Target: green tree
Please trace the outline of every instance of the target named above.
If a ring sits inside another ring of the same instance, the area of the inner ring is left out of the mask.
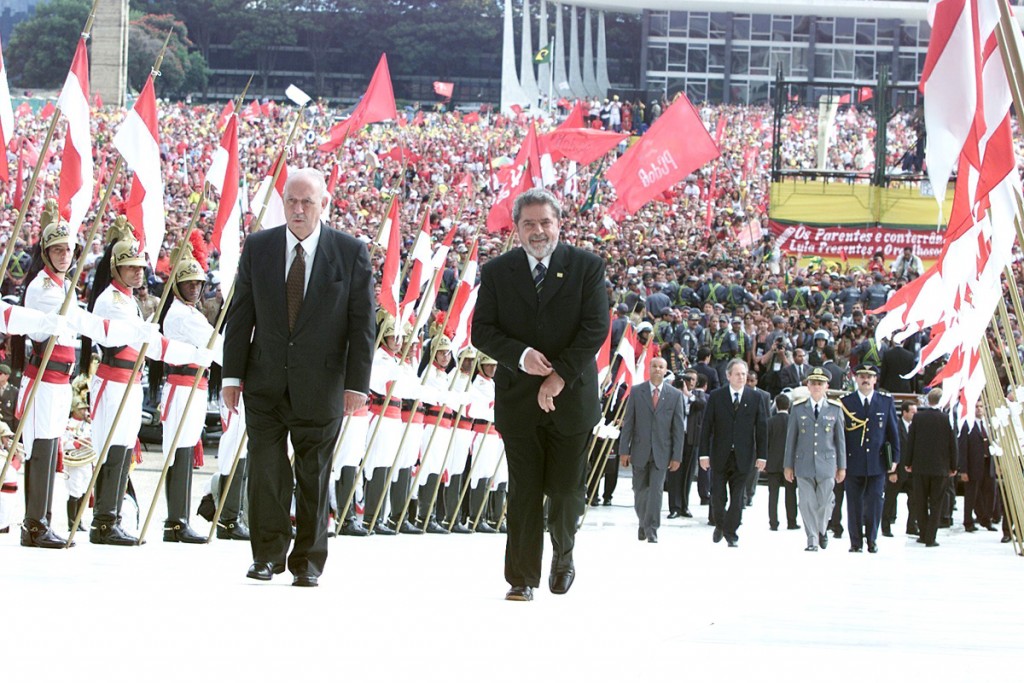
[[[190,50],[193,46],[188,37],[186,25],[170,14],[158,15],[150,14],[139,17],[132,21],[129,30],[129,51],[128,74],[130,87],[138,91],[142,88],[170,31],[170,40],[160,68],[160,78],[155,81],[155,88],[158,95],[168,97],[183,97],[190,93],[204,90],[207,82],[207,70],[205,61],[201,54]]]
[[[33,18],[20,23],[14,28],[9,45],[4,46],[4,60],[11,84],[16,87],[57,88],[63,84],[69,70],[79,36],[85,24],[91,5],[88,0],[51,0],[47,3],[38,5]]]

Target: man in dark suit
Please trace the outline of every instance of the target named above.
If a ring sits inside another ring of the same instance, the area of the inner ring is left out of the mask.
[[[796,482],[784,479],[784,462],[789,412],[791,403],[788,394],[779,394],[775,399],[776,413],[767,420],[767,455],[765,471],[767,476],[769,493],[768,506],[770,528],[773,532],[779,528],[778,507],[780,487],[785,489],[784,502],[788,529],[800,529],[797,520],[797,499]]]
[[[710,394],[703,421],[699,465],[706,470],[710,467],[712,472],[712,517],[715,521],[714,542],[719,542],[724,536],[730,548],[738,545],[737,530],[740,524],[744,500],[744,488],[750,472],[755,466],[760,472],[766,465],[767,415],[765,402],[757,393],[746,385],[747,364],[739,359],[732,359],[726,367],[727,385]],[[727,495],[730,507],[725,508]]]
[[[958,471],[961,479],[964,483],[964,527],[967,532],[976,532],[975,515],[977,524],[991,531],[996,530],[991,518],[995,500],[995,476],[987,428],[984,423],[984,410],[980,401],[976,407],[975,423],[972,428],[965,422],[962,427],[958,440]]]
[[[548,588],[557,595],[568,591],[574,579],[573,551],[577,520],[584,507],[585,447],[601,413],[595,356],[609,332],[604,261],[595,255],[559,242],[561,208],[552,194],[535,188],[516,197],[512,216],[521,245],[482,266],[480,288],[473,319],[473,344],[500,363],[495,378],[495,425],[504,440],[509,473],[508,522],[504,576],[511,587],[505,599],[529,601],[540,580],[543,549],[543,501],[546,494],[549,501],[547,520],[554,552]]]
[[[693,368],[696,372],[706,377],[707,381],[707,386],[706,390],[708,394],[715,390],[719,387],[719,380],[717,371],[710,366],[709,362],[712,356],[712,352],[710,348],[706,346],[701,346],[697,352],[697,362]]]
[[[700,427],[707,398],[704,391],[696,388],[698,374],[691,368],[686,370],[674,385],[682,391],[684,399],[685,434],[681,467],[677,470],[669,472],[666,476],[666,487],[669,497],[669,519],[684,517],[692,518],[692,513],[689,508],[689,493],[693,483],[697,462],[695,454],[699,440]]]
[[[913,350],[914,336],[899,345],[893,344],[882,353],[879,381],[881,388],[891,393],[915,393],[914,378],[904,380],[904,376],[913,371],[916,365],[915,354]]]
[[[865,539],[870,553],[877,553],[877,536],[882,512],[884,488],[887,474],[894,472],[900,460],[900,446],[896,413],[893,398],[875,391],[878,371],[875,366],[862,363],[855,368],[857,390],[841,398],[845,419],[847,462],[847,470],[844,486],[847,505],[849,536],[851,544],[850,552],[862,552]],[[891,452],[892,464],[888,462],[887,452]]]
[[[681,462],[685,433],[683,393],[666,383],[667,363],[664,358],[654,357],[650,362],[650,380],[634,386],[625,404],[619,441],[619,452],[622,468],[631,466],[635,509],[639,522],[638,539],[657,544],[664,487],[667,471],[677,472]]]
[[[919,533],[917,526],[913,498],[912,484],[910,474],[906,472],[905,463],[901,462],[893,473],[889,474],[885,487],[882,522],[881,523],[882,535],[886,537],[892,537],[891,525],[897,520],[897,498],[900,493],[905,493],[907,497],[907,514],[906,535],[915,535]],[[898,425],[901,453],[905,453],[907,448],[907,439],[910,427],[918,409],[917,403],[910,401],[904,401],[901,406],[900,415]]]
[[[795,388],[801,386],[812,368],[806,361],[806,353],[802,348],[798,348],[793,351],[793,363],[785,366],[779,371],[779,377],[782,388]]]
[[[250,527],[253,562],[247,577],[269,581],[275,573],[283,573],[292,535],[290,516],[293,483],[296,489],[296,533],[294,547],[287,559],[296,586],[316,586],[327,556],[328,492],[332,453],[344,413],[352,413],[365,404],[374,342],[372,272],[366,247],[349,235],[327,228],[319,220],[329,201],[322,173],[304,168],[290,175],[283,193],[287,224],[249,235],[242,254],[225,334],[223,396],[227,409],[235,411],[244,392],[248,438]],[[287,450],[289,436],[294,448],[294,477]]]
[[[950,478],[956,474],[957,464],[957,441],[948,415],[937,408],[943,393],[937,388],[928,393],[928,406],[918,412],[911,425],[907,441],[907,451],[903,459],[906,469],[911,475],[914,486],[914,499],[920,531],[918,542],[930,547],[937,547],[936,535]]]

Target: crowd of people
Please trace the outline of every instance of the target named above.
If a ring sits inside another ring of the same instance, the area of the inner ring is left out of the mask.
[[[728,384],[727,367],[736,358],[748,366],[747,381],[772,400],[803,385],[814,367],[827,368],[831,390],[853,390],[858,365],[877,367],[879,388],[900,395],[919,395],[938,368],[905,380],[928,336],[918,333],[899,345],[874,338],[877,316],[871,312],[926,267],[909,248],[890,262],[880,255],[865,264],[816,262],[780,252],[768,227],[773,116],[770,107],[708,104],[697,108],[722,155],[622,222],[612,225],[606,213],[612,190],[601,176],[611,159],[573,170],[561,161],[553,188],[565,207],[560,240],[603,258],[615,350],[626,326],[634,329],[643,343],[652,339],[671,376],[685,387],[709,390]],[[373,245],[393,197],[398,203],[403,256],[410,255],[419,226],[426,223],[436,243],[451,233],[452,242],[435,304],[445,312],[474,243],[482,265],[507,250],[508,233],[488,233],[484,222],[495,195],[494,171],[513,159],[529,127],[524,116],[493,114],[468,123],[457,113],[403,111],[400,122],[369,126],[330,154],[317,149],[335,115],[331,109],[314,105],[297,114],[295,108],[266,102],[258,115],[247,115],[240,124],[239,141],[244,203],[270,171],[295,116],[300,116],[299,132],[286,155],[290,167],[315,167],[331,178],[327,224]],[[171,273],[171,252],[181,239],[196,205],[202,201],[198,227],[209,243],[218,198],[203,185],[219,141],[221,106],[160,102],[158,114],[167,228],[158,263],[146,265],[144,282],[134,290],[143,313],[150,313]],[[56,197],[65,127],[59,125],[49,150],[39,150],[49,121],[31,113],[19,116],[7,161],[28,177],[33,156],[44,156],[36,194],[26,199],[23,231],[12,236],[18,215],[13,203],[15,180],[1,190],[0,245],[17,242],[2,288],[11,303],[21,303],[33,247],[39,243],[43,200]],[[836,117],[826,156],[828,169],[867,172],[873,165],[873,115],[867,107],[847,106]],[[125,111],[108,107],[91,112],[97,173],[97,197],[113,179],[110,207],[101,224],[112,226],[127,194],[128,177],[110,178],[116,155],[110,144]],[[784,169],[815,169],[819,141],[817,108],[795,106],[783,116],[781,150]],[[588,108],[585,116],[593,125],[638,134],[653,122],[669,102],[623,103]],[[919,171],[914,114],[907,112],[889,122],[887,163],[892,167]],[[211,249],[209,285],[196,307],[211,325],[216,324],[229,283],[218,278],[216,251]],[[80,301],[94,297],[94,276],[103,260],[104,237],[89,245]],[[611,502],[617,467],[600,463],[604,481],[603,502]],[[692,459],[681,468],[693,474],[704,502],[711,492]],[[691,514],[686,500],[670,493],[670,513]],[[371,252],[373,270],[381,273],[386,253],[375,246]],[[158,402],[160,373],[154,365],[149,403]],[[210,382],[210,398],[218,396],[219,378],[216,364]],[[500,506],[483,523],[501,526]],[[254,216],[247,211],[243,234],[253,229]],[[1019,262],[1014,266],[1018,288],[1024,281]],[[1020,329],[1014,329],[1015,340],[1021,352]]]

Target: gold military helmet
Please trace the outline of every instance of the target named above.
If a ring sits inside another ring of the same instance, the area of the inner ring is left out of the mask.
[[[389,336],[395,336],[395,321],[393,317],[389,315],[385,315],[380,322],[381,327],[380,338],[382,339]]]
[[[476,348],[471,346],[467,346],[459,355],[460,361],[468,359],[473,360],[477,359],[477,352]]]
[[[125,216],[118,216],[113,224],[108,230],[108,242],[113,243],[110,266],[111,270],[111,278],[125,285],[118,270],[119,267],[146,266],[146,261],[141,251],[141,244],[134,238],[133,227],[128,222]]]
[[[496,365],[497,361],[489,356],[482,352],[478,352],[479,356],[479,365]]]
[[[178,261],[171,278],[172,289],[175,296],[180,300],[186,303],[191,303],[183,295],[179,288],[179,284],[188,281],[198,281],[206,284],[206,275],[201,264],[193,256],[193,250],[191,244],[186,242],[175,249],[171,256],[171,262]],[[179,261],[176,252],[181,249],[184,249]]]
[[[437,336],[432,343],[432,348],[435,354],[444,351],[451,351],[452,347],[451,339],[444,335]]]
[[[48,199],[40,219],[41,234],[40,249],[41,258],[48,269],[55,270],[48,254],[48,248],[62,244],[67,245],[74,251],[75,241],[68,223],[60,217],[58,205],[54,199]]]

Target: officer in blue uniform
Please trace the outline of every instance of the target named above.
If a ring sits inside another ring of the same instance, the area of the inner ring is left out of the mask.
[[[877,367],[862,363],[855,368],[857,390],[841,398],[845,420],[847,461],[845,488],[847,503],[849,535],[851,544],[850,552],[861,552],[865,539],[869,553],[877,553],[877,536],[881,517],[886,476],[894,471],[900,458],[900,443],[896,411],[892,397],[874,391],[878,373]]]

